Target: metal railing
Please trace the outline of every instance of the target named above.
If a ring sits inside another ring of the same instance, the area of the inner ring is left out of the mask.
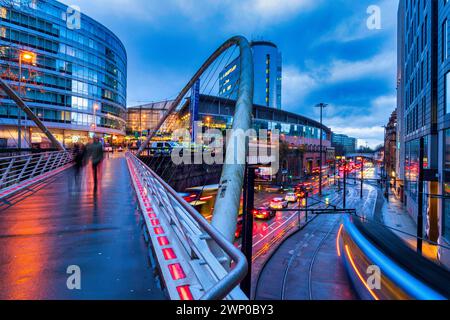
[[[20,185],[30,181],[34,181],[45,176],[49,173],[66,165],[73,161],[73,158],[71,153],[67,151],[55,151],[53,152],[48,152],[0,158],[0,193],[4,194],[7,191],[12,189],[16,191],[20,190]]]
[[[198,212],[191,206],[172,188],[133,154],[128,152],[127,155],[133,162],[138,171],[142,183],[154,201],[169,223],[176,236],[180,246],[191,260],[190,264],[198,281],[205,293],[199,299],[208,300],[231,299],[242,300],[248,299],[238,287],[247,272],[248,265],[245,256],[233,244],[229,242]],[[213,243],[224,251],[221,257],[216,257],[210,247]],[[227,270],[222,264],[227,258],[226,253],[234,263],[232,270]]]

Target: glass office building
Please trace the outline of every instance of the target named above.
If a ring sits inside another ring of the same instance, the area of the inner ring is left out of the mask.
[[[251,44],[253,54],[254,68],[254,104],[279,109],[281,109],[282,71],[282,57],[276,45],[267,41],[253,41]],[[219,76],[219,96],[237,100],[237,90],[234,90],[236,82],[238,81],[240,70],[240,62],[238,58],[226,66]]]
[[[417,1],[401,0],[399,3],[398,18],[398,45],[400,49],[398,53],[398,74],[399,96],[397,106],[398,121],[400,125],[398,137],[398,144],[401,150],[399,159],[404,179],[405,199],[408,212],[417,221],[418,219],[420,190],[423,194],[423,215],[424,237],[448,246],[450,242],[450,138],[450,89],[450,74],[449,35],[450,1],[425,0]],[[450,251],[440,247],[438,257],[443,264],[450,266]],[[424,171],[423,190],[419,189],[420,171]],[[422,142],[424,154],[422,159],[420,158]]]
[[[332,136],[332,145],[337,149],[338,149],[342,150],[343,154],[342,155],[348,154],[351,153],[355,153],[357,148],[357,139],[348,136],[343,134],[337,134],[333,133]]]
[[[281,141],[286,142],[290,148],[300,151],[291,169],[294,176],[301,176],[305,174],[311,174],[315,168],[320,167],[320,134],[322,129],[323,137],[322,162],[324,166],[330,161],[334,160],[334,150],[331,146],[331,138],[332,134],[331,129],[312,119],[286,111],[255,104],[253,107],[253,128],[256,130],[279,131]],[[235,110],[235,101],[219,97],[204,95],[199,95],[198,119],[201,121],[203,129],[214,129],[223,130],[232,129],[233,117]],[[189,100],[180,112],[181,123],[177,124],[178,128],[182,127],[186,128],[190,125]]]
[[[84,142],[94,135],[114,140],[124,136],[126,123],[126,82],[127,58],[125,48],[121,42],[112,32],[96,21],[74,9],[54,0],[34,0],[25,5],[11,5],[0,7],[0,75],[25,101],[32,110],[61,142],[67,145],[80,141]],[[18,107],[0,90],[0,141],[3,146],[14,147],[18,140]],[[32,123],[21,114],[22,148],[39,142],[44,139]]]

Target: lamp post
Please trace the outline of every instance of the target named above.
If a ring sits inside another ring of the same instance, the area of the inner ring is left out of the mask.
[[[343,178],[343,209],[346,209],[346,193],[347,189],[346,187],[347,173],[347,169],[348,163],[346,159],[344,163]]]
[[[360,197],[362,200],[363,196],[363,191],[364,175],[364,159],[363,157],[359,157],[360,162],[361,166],[361,175],[360,179],[361,179]]]
[[[327,107],[329,105],[324,103],[320,103],[315,106],[319,108],[320,108],[320,152],[319,167],[320,165],[319,174],[319,196],[322,196],[322,177],[323,157],[323,109]]]
[[[35,60],[36,56],[34,53],[26,51],[19,51],[19,79],[18,90],[18,94],[20,98],[22,97],[21,93],[22,75],[22,66],[23,62],[27,62],[31,64],[35,63]],[[21,109],[17,107],[18,111],[18,148],[19,150],[22,148],[21,137],[22,139],[21,120]]]
[[[382,126],[383,129],[384,127],[384,146],[383,165],[383,178],[385,186],[385,192],[384,194],[387,200],[388,202],[389,200],[388,179],[387,172],[387,167],[386,169],[387,164],[386,159],[387,153],[386,142],[387,130],[387,126]]]

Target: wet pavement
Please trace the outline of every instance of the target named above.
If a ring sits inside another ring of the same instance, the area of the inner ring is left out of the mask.
[[[99,185],[97,193],[93,193],[93,180],[90,166],[85,167],[77,178],[73,170],[68,170],[22,194],[7,200],[11,203],[0,205],[0,299],[165,299],[150,262],[148,249],[143,237],[137,202],[123,155],[109,156],[102,164]],[[66,270],[72,265],[79,266],[81,273],[81,290],[69,290],[67,286],[69,275]]]

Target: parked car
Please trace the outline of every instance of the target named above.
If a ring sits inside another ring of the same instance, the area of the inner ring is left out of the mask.
[[[284,209],[288,207],[288,202],[283,199],[285,198],[278,197],[277,198],[273,198],[270,203],[270,208],[274,210],[279,210]]]
[[[266,207],[258,207],[253,210],[253,214],[254,218],[264,220],[269,220],[273,218],[275,216],[276,212]]]
[[[111,145],[107,144],[105,144],[104,148],[104,152],[113,152],[113,149]]]
[[[287,193],[284,199],[286,201],[289,203],[293,203],[297,202],[298,198],[297,196],[294,192],[291,192]]]

